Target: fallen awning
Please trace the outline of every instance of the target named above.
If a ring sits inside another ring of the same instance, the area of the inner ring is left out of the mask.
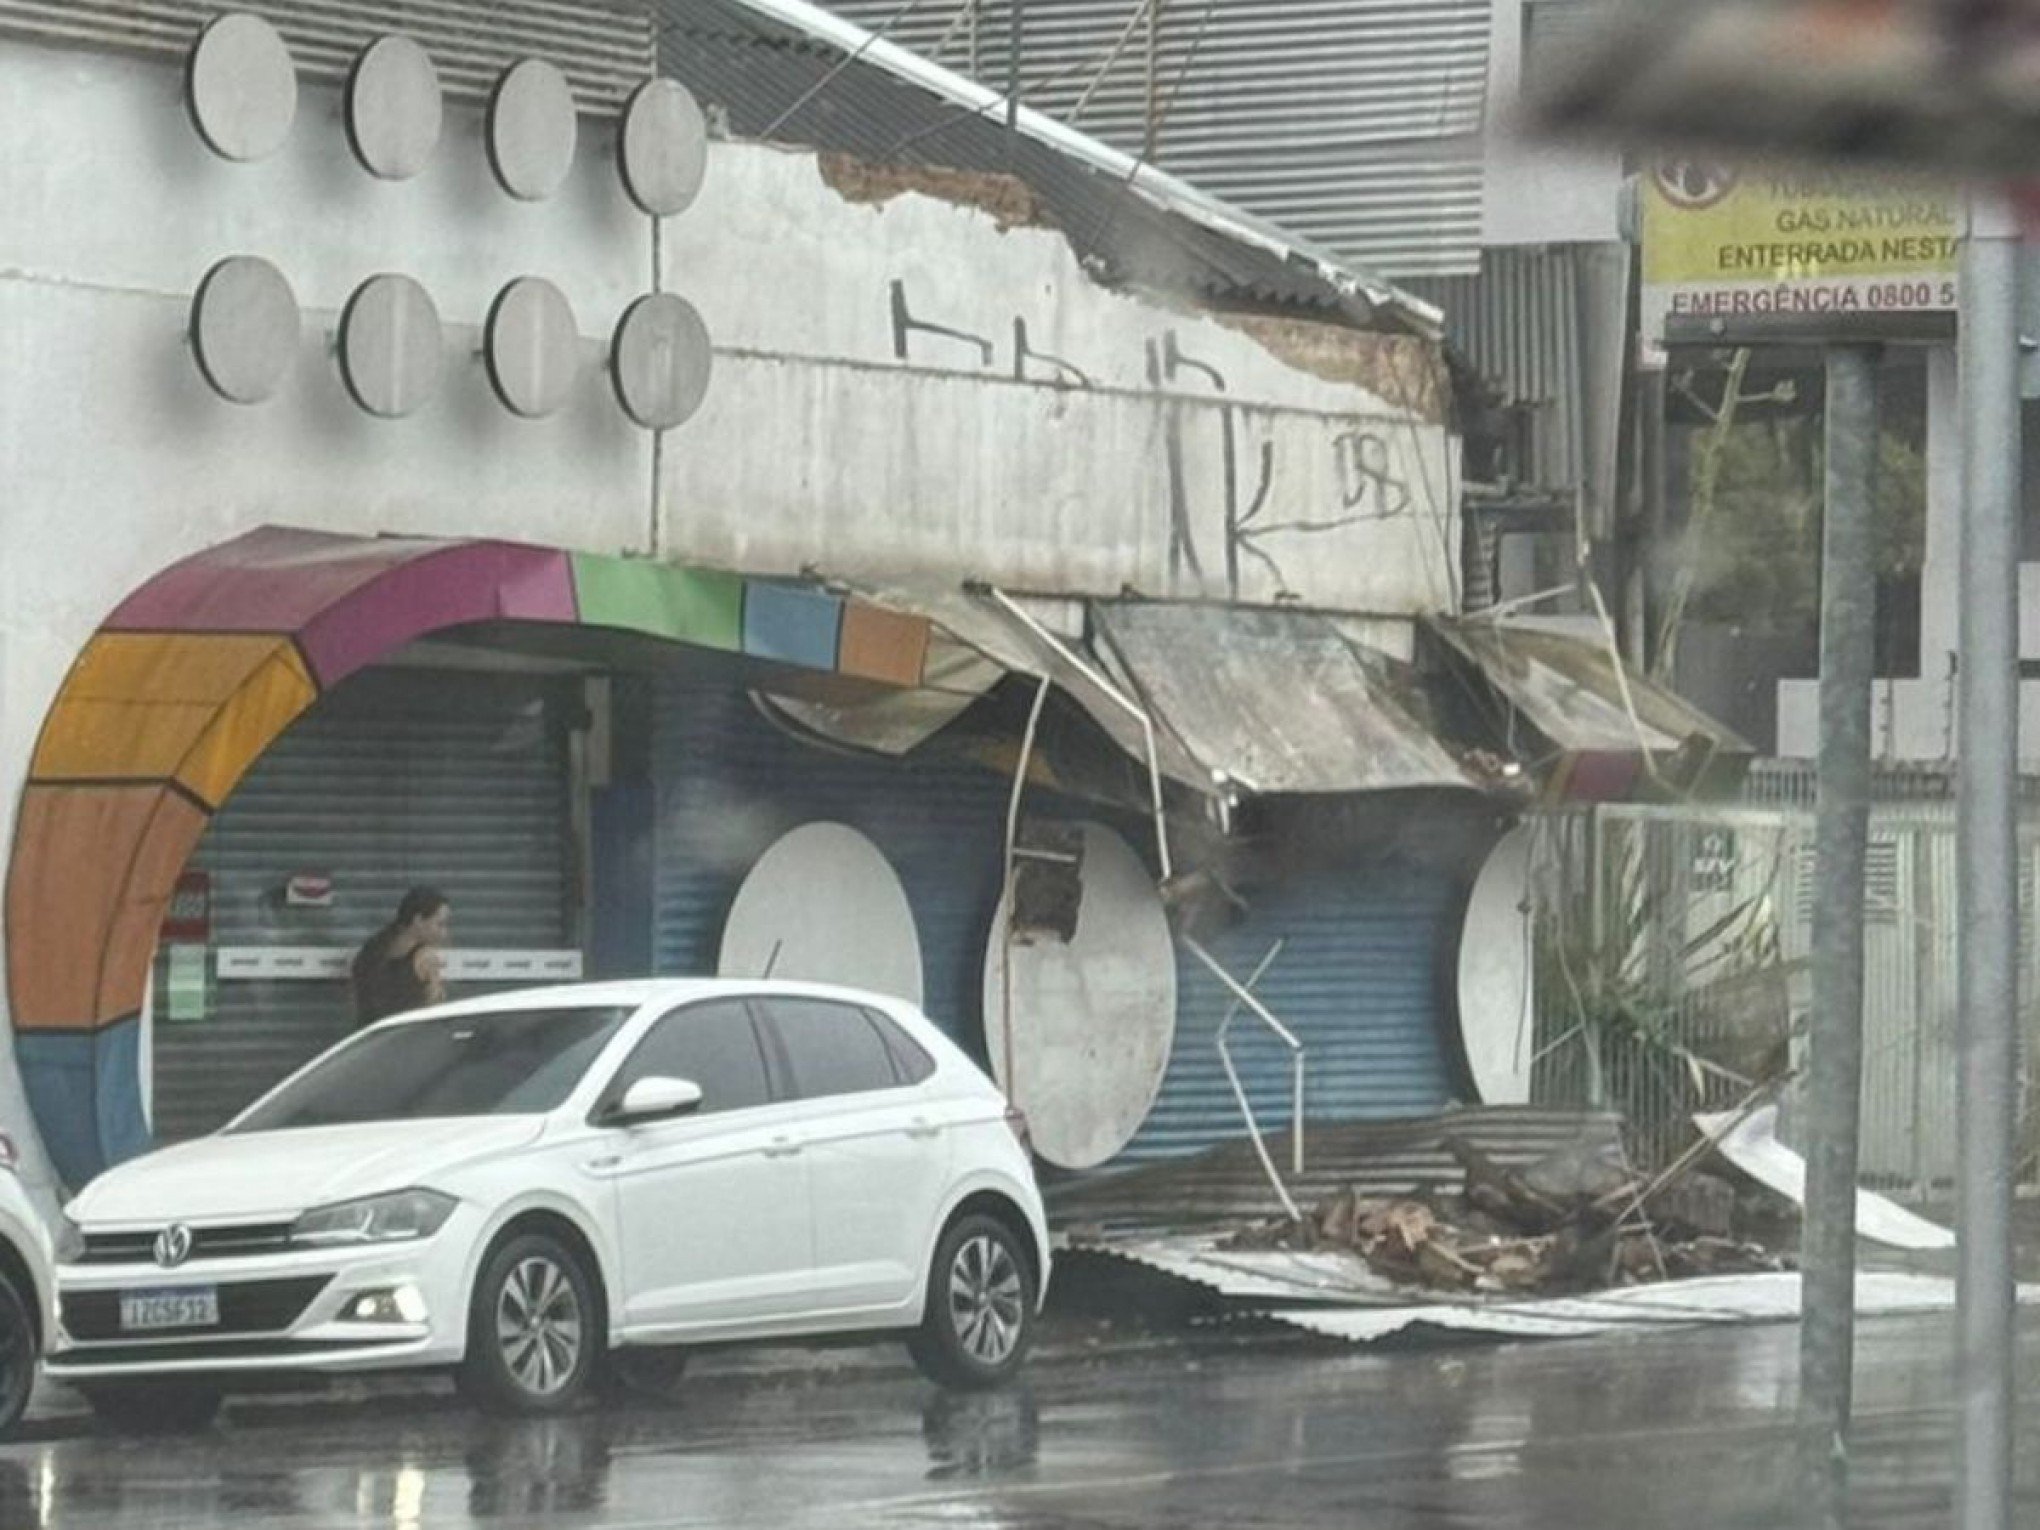
[[[1036,603],[1016,610],[993,593],[961,588],[866,587],[856,590],[863,601],[928,620],[936,634],[924,687],[837,707],[772,698],[772,706],[817,733],[850,745],[905,754],[958,715],[1002,674],[1045,678],[1073,701],[1123,754],[1145,765],[1149,746],[1143,715],[1151,727],[1160,774],[1203,795],[1328,794],[1435,788],[1486,790],[1490,784],[1464,766],[1407,701],[1391,661],[1322,614],[1217,605],[1147,602],[1063,603],[1065,620],[1046,619],[1058,603]],[[1074,630],[1088,614],[1089,641]],[[934,662],[946,650],[955,662]]]
[[[1623,664],[1605,641],[1592,640],[1546,625],[1479,618],[1429,618],[1427,625],[1451,651],[1478,673],[1513,714],[1549,744],[1550,754],[1543,762],[1547,798],[1609,800],[1657,790],[1694,791],[1738,775],[1754,752],[1753,746],[1702,711]],[[1511,754],[1527,755],[1510,722],[1506,747]]]
[[[1229,606],[1116,602],[1092,606],[1098,657],[1138,697],[1191,763],[1194,774],[1178,776],[1208,792],[1233,788],[1255,794],[1320,794],[1420,788],[1483,789],[1483,783],[1468,772],[1397,694],[1389,659],[1345,634],[1333,620],[1316,614]]]
[[[922,746],[976,703],[1007,673],[1005,667],[962,643],[937,624],[932,624],[919,687],[880,691],[845,700],[823,700],[774,692],[760,693],[771,711],[809,732],[854,749],[901,757]]]
[[[960,588],[884,587],[859,586],[859,596],[882,607],[927,618],[947,646],[960,655],[953,668],[951,719],[1003,674],[1044,677],[1075,701],[1121,751],[1144,765],[1148,746],[1138,718],[1088,668],[1090,657],[1079,636],[1056,634],[1046,640],[988,595]],[[1163,775],[1208,793],[1214,788],[1208,772],[1159,726],[1155,731],[1156,760]],[[899,718],[898,742],[910,748],[908,713],[931,719],[944,705],[937,697],[912,694],[873,703],[880,713],[858,708],[870,718],[889,711]],[[811,708],[800,713],[801,722],[840,740],[869,746],[871,729],[859,727],[855,719],[828,715]]]

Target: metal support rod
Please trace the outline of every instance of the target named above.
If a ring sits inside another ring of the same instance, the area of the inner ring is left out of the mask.
[[[1845,1527],[1855,1302],[1855,1210],[1859,1143],[1864,971],[1864,887],[1868,820],[1875,618],[1874,503],[1878,431],[1874,348],[1838,345],[1828,351],[1820,657],[1820,727],[1807,1107],[1808,1172],[1803,1250],[1799,1420],[1807,1507],[1827,1530]]]
[[[1250,1141],[1264,1172],[1290,1220],[1301,1221],[1301,1213],[1275,1165],[1226,1042],[1226,1032],[1241,1006],[1247,1006],[1290,1047],[1299,1082],[1302,1054],[1301,1044],[1251,992],[1251,985],[1266,971],[1280,952],[1283,942],[1278,940],[1256,968],[1247,984],[1241,984],[1196,940],[1185,934],[1181,943],[1209,969],[1234,997],[1213,1038],[1231,1089],[1248,1130]],[[1300,1117],[1294,1122],[1293,1133],[1300,1137],[1302,1125]]]
[[[1174,875],[1167,831],[1163,793],[1153,721],[1147,711],[1127,696],[1064,642],[1000,589],[990,586],[987,591],[998,605],[1109,700],[1132,717],[1142,731],[1161,880],[1168,883]]]
[[[1974,208],[1962,279],[1960,394],[1963,419],[1963,530],[1960,559],[1958,827],[1959,897],[1959,1013],[1958,1400],[1960,1427],[1957,1503],[1960,1530],[2009,1530],[2013,1523],[2014,1273],[2012,1242],[2017,1026],[2016,776],[2018,752],[2018,526],[2021,459],[2016,244],[1977,229]]]
[[[1300,1049],[1293,1057],[1292,1116],[1292,1173],[1301,1176],[1305,1171],[1305,1079],[1306,1057]]]
[[[1015,907],[1015,878],[1017,838],[1022,800],[1042,713],[1052,683],[1046,674],[1039,676],[1035,696],[1029,713],[1009,799],[1004,845],[1003,907],[1006,915],[1002,931],[1001,996],[1003,1083],[1008,1101],[1018,1104],[1018,1082],[1016,1077],[1012,999],[1012,942]]]

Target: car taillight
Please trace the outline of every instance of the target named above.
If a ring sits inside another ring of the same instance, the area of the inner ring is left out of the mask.
[[[1025,1152],[1032,1153],[1032,1142],[1026,1115],[1019,1107],[1009,1104],[1004,1115],[1005,1123]]]

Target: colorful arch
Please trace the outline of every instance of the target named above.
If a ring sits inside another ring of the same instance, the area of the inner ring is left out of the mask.
[[[901,687],[921,684],[933,632],[928,621],[800,585],[504,542],[352,537],[266,527],[175,564],[126,599],[84,648],[46,717],[21,800],[5,891],[8,998],[17,1057],[32,1110],[60,1174],[74,1186],[149,1145],[139,1077],[139,1026],[160,925],[178,877],[209,822],[259,756],[323,692],[429,633],[489,620],[565,624],[616,630]]]

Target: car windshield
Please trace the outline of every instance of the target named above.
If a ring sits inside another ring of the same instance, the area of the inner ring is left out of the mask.
[[[229,1129],[245,1133],[367,1122],[540,1113],[559,1107],[630,1012],[619,1007],[574,1007],[500,1012],[405,1023],[361,1035],[259,1103]]]

